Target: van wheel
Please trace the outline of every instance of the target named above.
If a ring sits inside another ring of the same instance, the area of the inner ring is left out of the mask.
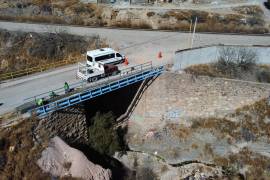
[[[93,77],[92,79],[91,77],[91,82],[94,82],[98,80],[98,78],[97,77]]]
[[[98,78],[96,77],[91,77],[93,78],[89,78],[88,77],[87,82],[91,83],[89,82],[94,82],[98,80]]]

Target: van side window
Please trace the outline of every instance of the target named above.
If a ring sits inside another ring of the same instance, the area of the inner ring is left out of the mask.
[[[87,60],[91,62],[93,61],[93,58],[91,56],[87,56]]]
[[[123,57],[118,53],[116,53],[116,57]]]
[[[108,58],[115,58],[115,54],[114,53],[112,54],[107,55],[110,57]]]
[[[100,61],[106,59],[106,56],[98,56],[100,57],[95,57],[95,61]]]
[[[115,54],[110,54],[101,56],[95,58],[95,61],[100,61],[112,58],[115,58]]]

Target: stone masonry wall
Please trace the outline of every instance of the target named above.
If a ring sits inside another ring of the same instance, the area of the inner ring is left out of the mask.
[[[87,128],[87,126],[85,114],[83,108],[79,107],[72,107],[52,113],[51,115],[41,120],[36,130],[41,137],[44,134],[49,135],[49,137],[59,136],[60,137],[66,142],[70,143],[79,144],[79,143],[86,144],[88,139]]]

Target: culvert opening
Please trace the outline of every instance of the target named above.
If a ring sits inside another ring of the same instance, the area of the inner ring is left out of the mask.
[[[143,82],[139,82],[134,84],[133,84],[110,93],[99,96],[84,103],[86,119],[87,121],[87,125],[89,126],[92,124],[91,119],[95,116],[96,112],[100,112],[101,114],[106,113],[111,111],[116,118],[117,118],[126,112],[129,106],[136,94],[140,87],[142,83]]]

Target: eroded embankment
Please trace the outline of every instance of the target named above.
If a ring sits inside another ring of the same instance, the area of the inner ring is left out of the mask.
[[[78,62],[79,60],[83,59],[82,54],[83,53],[90,49],[95,49],[101,47],[105,45],[104,41],[97,36],[84,37],[82,36],[70,35],[64,32],[58,31],[53,32],[55,33],[39,33],[31,32],[27,33],[18,31],[9,31],[0,29],[0,66],[1,80],[8,79],[12,77],[5,76],[5,74],[13,72],[12,78],[25,75],[61,66],[62,65]]]
[[[154,154],[170,164],[177,164],[183,162],[196,161],[225,167],[225,171],[241,172],[244,176],[251,177],[268,177],[269,171],[267,168],[270,155],[268,150],[270,147],[269,138],[270,132],[269,115],[270,109],[265,98],[269,95],[270,84],[262,84],[206,77],[194,77],[190,75],[166,73],[158,78],[146,91],[129,119],[127,139],[130,149],[136,151],[144,152],[148,154]],[[145,166],[149,167],[146,162]]]

